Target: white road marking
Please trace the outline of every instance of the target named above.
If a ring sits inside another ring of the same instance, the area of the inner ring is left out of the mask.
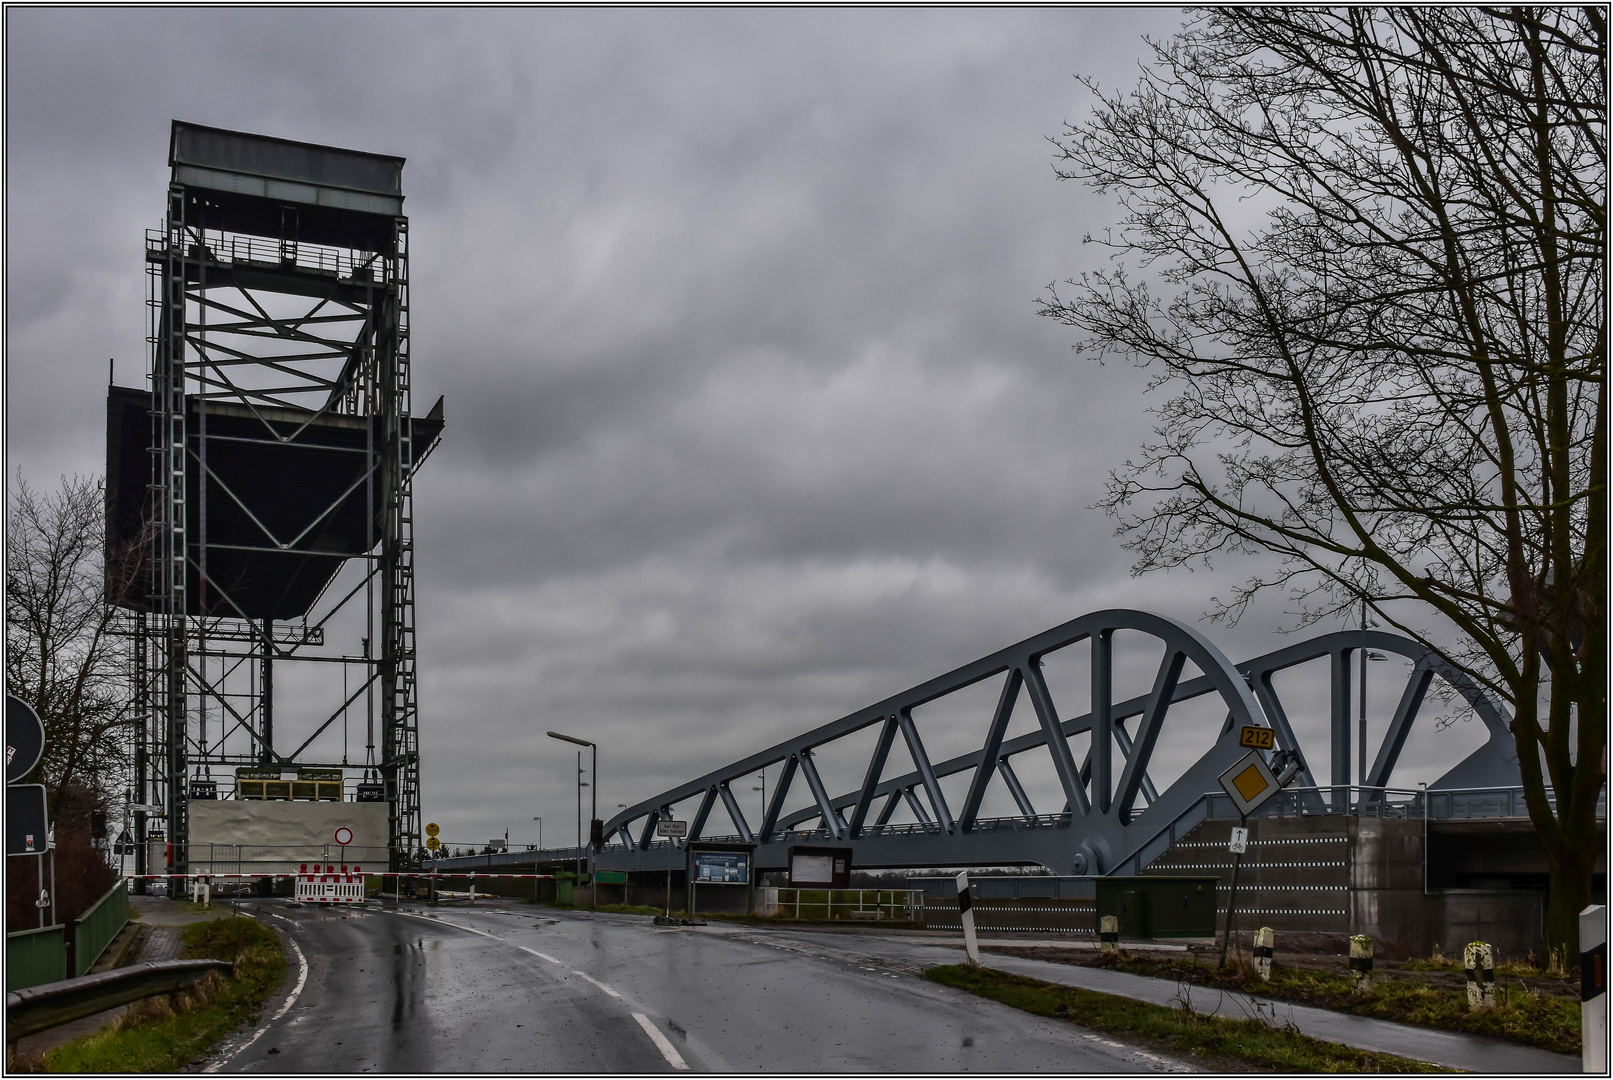
[[[606,993],[613,997],[620,997],[619,993],[616,991],[581,971],[573,970],[572,973],[581,977]]]
[[[669,1040],[663,1035],[643,1013],[633,1013],[634,1018],[654,1043],[667,1061],[674,1069],[687,1070],[689,1066]]]
[[[274,1023],[280,1020],[292,1006],[300,995],[306,983],[309,969],[305,958],[295,941],[288,939],[299,965],[299,974],[292,991],[280,1008],[273,1014],[265,1025],[261,1027],[245,1042],[224,1057],[206,1066],[202,1071],[206,1073],[216,1073],[223,1065],[257,1041],[269,1028]]]
[[[439,920],[440,924],[510,944],[514,944],[491,933],[444,920]],[[619,998],[621,994],[583,972],[573,970],[572,973],[581,977],[611,996]],[[518,945],[514,947],[552,963],[561,964],[559,960],[531,948]]]
[[[441,919],[436,915],[422,916],[404,912],[399,912],[395,914],[418,919],[428,918],[437,921],[439,925],[450,927],[496,940],[503,940],[496,935],[488,932]]]

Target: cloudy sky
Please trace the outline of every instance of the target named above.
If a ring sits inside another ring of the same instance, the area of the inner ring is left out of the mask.
[[[542,733],[558,727],[601,743],[601,815],[1099,606],[1145,607],[1198,624],[1236,660],[1283,645],[1280,603],[1228,630],[1199,617],[1248,567],[1132,579],[1111,522],[1089,506],[1150,423],[1141,372],[1073,358],[1071,331],[1035,314],[1044,287],[1100,259],[1079,237],[1116,219],[1112,201],[1054,177],[1049,138],[1089,108],[1076,73],[1116,86],[1134,81],[1145,34],[1168,35],[1182,19],[1174,9],[998,10],[8,10],[6,40],[6,473],[48,488],[60,474],[101,470],[107,358],[127,386],[145,373],[143,232],[161,221],[171,118],[406,156],[416,406],[446,396],[447,433],[415,486],[425,810],[454,840],[535,839],[534,814],[567,836],[574,827],[572,754]],[[933,732],[939,749],[979,744],[978,719]]]

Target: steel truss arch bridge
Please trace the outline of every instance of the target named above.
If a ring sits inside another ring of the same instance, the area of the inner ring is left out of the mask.
[[[1166,616],[1113,608],[1084,615],[843,717],[628,806],[607,822],[596,866],[617,870],[682,869],[689,842],[727,840],[753,844],[758,869],[783,868],[793,844],[828,844],[852,849],[853,866],[864,868],[1042,865],[1059,874],[1135,873],[1207,814],[1205,794],[1218,789],[1217,776],[1245,752],[1238,747],[1238,729],[1246,723],[1272,727],[1279,748],[1294,753],[1304,813],[1353,814],[1382,799],[1436,677],[1470,709],[1486,730],[1485,743],[1450,767],[1429,789],[1514,787],[1521,781],[1504,708],[1440,654],[1406,637],[1367,629],[1326,633],[1235,665],[1199,631]],[[1371,651],[1410,660],[1409,676],[1364,776],[1352,778],[1352,676]],[[979,718],[979,750],[932,762],[914,709],[996,676],[1002,681],[995,705]],[[1324,658],[1328,659],[1330,770],[1325,780],[1316,776],[1273,677]],[[1212,746],[1162,790],[1149,771],[1161,744],[1196,733],[1203,739],[1203,705],[1190,717],[1184,703],[1207,697],[1224,716]],[[1082,641],[1090,644],[1090,694],[1078,715],[1059,710],[1042,669],[1044,657]],[[1115,701],[1113,645],[1118,632],[1146,635],[1164,648],[1148,691]],[[835,794],[824,783],[816,758],[824,748],[871,728],[877,733],[858,787]],[[1053,811],[1033,804],[1014,766],[1042,754],[1051,760],[1064,804]],[[747,819],[735,790],[772,765],[782,769],[759,822]],[[980,815],[984,795],[995,779],[1012,795],[1018,815],[991,818]],[[686,840],[656,840],[655,825],[681,809],[689,824]],[[1037,727],[1026,735],[1006,737],[1021,698],[1028,699]],[[914,767],[887,777],[888,755],[900,739]],[[720,803],[738,835],[711,836],[707,824]],[[969,777],[966,795],[954,806],[941,782],[960,773]],[[905,804],[916,821],[893,825],[890,818]],[[805,809],[785,810],[803,792],[811,797]],[[1078,760],[1071,747],[1072,736],[1088,747]]]

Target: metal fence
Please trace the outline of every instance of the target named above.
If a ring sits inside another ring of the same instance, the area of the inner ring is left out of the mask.
[[[129,906],[127,882],[121,879],[89,909],[73,921],[72,928],[73,940],[74,976],[85,975],[127,923],[129,918]]]
[[[1522,786],[1439,789],[1317,785],[1313,787],[1288,787],[1270,798],[1250,817],[1277,818],[1323,814],[1376,818],[1447,820],[1528,818],[1529,814]],[[1237,819],[1240,813],[1228,795],[1214,791],[1203,796],[1207,817],[1217,820]],[[1598,817],[1606,816],[1606,793],[1604,789],[1598,801]],[[1547,789],[1547,802],[1555,806],[1554,793]]]
[[[215,261],[226,264],[253,264],[276,267],[291,262],[301,269],[317,271],[350,280],[380,282],[384,280],[385,260],[372,253],[356,252],[299,241],[253,237],[242,234],[225,234],[209,231],[206,237],[206,253]],[[166,238],[162,229],[150,229],[145,236],[149,252],[164,252]],[[193,258],[202,254],[192,245],[190,249]]]
[[[8,992],[62,980],[68,978],[65,928],[62,924],[31,930],[6,934],[6,986]]]
[[[272,846],[266,845],[194,844],[188,846],[189,873],[218,877],[284,875],[297,874],[304,865],[323,864],[366,867],[366,873],[382,873],[388,869],[389,851],[385,846],[369,846],[325,844]],[[154,868],[153,877],[162,877],[160,868]]]
[[[923,890],[881,890],[764,888],[759,891],[756,910],[759,915],[794,919],[821,920],[919,921],[923,908]]]

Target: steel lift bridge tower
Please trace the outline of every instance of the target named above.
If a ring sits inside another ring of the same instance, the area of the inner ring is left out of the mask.
[[[400,158],[173,122],[170,147],[171,179],[163,228],[148,233],[150,387],[108,389],[108,599],[130,613],[139,724],[133,796],[134,822],[138,873],[185,874],[189,860],[189,802],[218,797],[218,778],[246,767],[297,768],[297,781],[257,781],[259,798],[349,798],[388,802],[388,842],[393,868],[419,850],[420,812],[412,490],[414,472],[441,436],[442,401],[420,418],[412,410],[407,219],[403,214]],[[277,681],[295,706],[275,712]],[[365,735],[364,746],[349,745],[355,723]]]

